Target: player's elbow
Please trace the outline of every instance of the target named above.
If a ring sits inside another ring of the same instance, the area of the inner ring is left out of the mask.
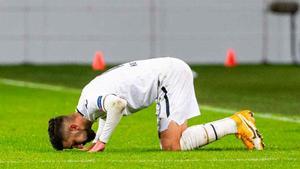
[[[117,100],[113,102],[113,106],[117,109],[119,110],[123,110],[126,106],[126,101],[123,99],[119,99],[121,98],[117,99]]]
[[[107,95],[105,102],[105,106],[107,110],[114,109],[120,112],[124,110],[127,105],[127,101],[121,98],[114,95],[109,95],[108,97]]]

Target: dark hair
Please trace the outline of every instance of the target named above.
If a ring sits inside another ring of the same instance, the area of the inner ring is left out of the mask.
[[[49,120],[48,127],[48,132],[50,141],[54,149],[59,150],[63,150],[63,142],[62,144],[63,138],[63,133],[62,131],[64,118],[67,116],[59,116],[54,118],[53,118]]]

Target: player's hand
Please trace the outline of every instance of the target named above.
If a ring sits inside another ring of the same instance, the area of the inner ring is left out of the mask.
[[[88,151],[92,148],[93,148],[96,143],[92,143],[91,145],[85,146],[79,149],[79,150],[84,151]]]
[[[88,152],[99,152],[104,151],[105,147],[105,143],[101,142],[102,141],[97,141],[95,144]]]

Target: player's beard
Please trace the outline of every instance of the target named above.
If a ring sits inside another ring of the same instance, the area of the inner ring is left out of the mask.
[[[89,142],[93,140],[94,139],[96,135],[94,131],[91,129],[86,129],[87,135],[87,139],[83,142],[83,146],[84,145]]]

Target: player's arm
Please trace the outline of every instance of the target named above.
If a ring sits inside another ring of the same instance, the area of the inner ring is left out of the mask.
[[[103,130],[105,123],[106,122],[105,119],[99,118],[98,126],[98,130],[97,130],[95,138],[92,143],[96,143],[99,139]]]
[[[89,152],[95,152],[104,150],[105,146],[105,145],[108,141],[111,135],[118,123],[119,123],[122,116],[122,112],[126,106],[127,105],[127,101],[121,98],[114,95],[107,95],[104,100],[104,108],[107,114],[105,122],[103,120],[103,126],[101,127],[102,124],[100,122],[99,127],[97,133],[97,135],[99,130],[100,136],[96,141],[95,145],[91,148]]]

